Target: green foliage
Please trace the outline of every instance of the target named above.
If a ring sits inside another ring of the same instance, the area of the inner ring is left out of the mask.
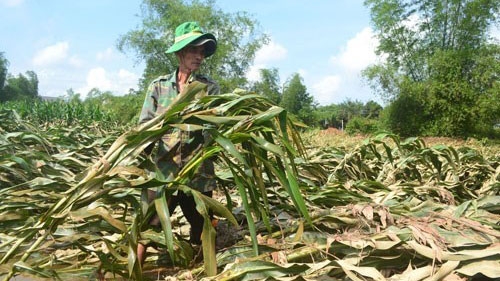
[[[338,128],[342,128],[343,124],[342,120],[340,116],[340,110],[339,106],[335,104],[324,106],[319,106],[313,111],[313,115],[317,126],[323,128],[333,127]]]
[[[64,100],[69,102],[73,102],[77,103],[81,101],[81,97],[80,93],[76,93],[71,87],[70,89],[68,89],[63,97]],[[91,93],[93,89],[94,90],[93,88],[91,91]]]
[[[491,45],[477,53],[477,59],[474,73],[471,77],[471,82],[473,90],[482,93],[477,96],[477,105],[474,112],[479,118],[474,128],[478,136],[493,136],[495,133],[494,129],[492,132],[491,123],[494,127],[498,127],[500,123],[500,103],[491,101],[500,101],[500,83],[498,78],[500,71],[500,64],[499,60],[500,54],[500,45]],[[496,135],[498,138],[498,129]]]
[[[425,108],[421,101],[411,94],[405,94],[399,96],[384,109],[381,114],[380,121],[381,126],[384,130],[396,133],[403,137],[416,136],[422,135],[422,124],[425,124],[426,118],[428,118]]]
[[[317,126],[322,128],[333,127],[340,129],[343,129],[352,119],[357,118],[366,119],[366,122],[373,123],[378,119],[383,107],[374,101],[369,101],[364,104],[359,101],[354,101],[348,100],[338,104],[334,104],[326,106],[318,106],[313,112],[314,119]],[[373,121],[368,121],[369,119]]]
[[[38,99],[33,99],[29,100],[22,100],[7,102],[0,105],[0,109],[6,109],[15,110],[20,117],[27,120],[32,123],[39,126],[71,126],[84,125],[86,126],[97,123],[104,127],[112,127],[121,122],[115,120],[119,120],[103,110],[102,107],[96,104],[84,103],[78,100],[66,101],[61,99],[53,101],[46,101]]]
[[[282,101],[281,99],[280,105],[289,112],[295,115],[308,125],[312,125],[313,121],[313,116],[311,113],[316,106],[314,102],[313,97],[307,92],[307,88],[303,83],[302,79],[298,73],[294,73],[288,80],[285,84],[283,91]]]
[[[8,69],[9,62],[5,57],[3,52],[0,52],[0,102],[10,101],[11,100],[32,99],[38,97],[38,77],[34,71],[28,71],[24,74],[20,74],[16,77],[9,74]]]
[[[0,52],[0,97],[4,96],[3,95],[3,90],[6,80],[8,72],[8,67],[9,63],[7,59],[5,57],[3,52]]]
[[[29,115],[22,117],[17,112],[27,112],[19,106],[13,106],[17,109],[0,108],[0,187],[4,189],[10,187],[33,185],[56,187],[56,189],[48,192],[48,197],[44,197],[44,195],[31,197],[32,203],[39,199],[46,204],[56,202],[49,198],[52,192],[59,193],[64,192],[76,179],[76,174],[87,168],[91,161],[97,161],[102,155],[102,151],[108,148],[123,128],[116,126],[107,126],[103,119],[85,126],[86,121],[73,122],[70,127],[55,120],[49,124],[44,124],[28,121]],[[61,106],[61,103],[44,103],[45,109],[50,109],[50,105]],[[38,115],[42,112],[30,111]]]
[[[389,121],[393,131],[405,135],[409,133],[402,130],[409,126],[416,129],[414,135],[418,132],[428,135],[457,136],[463,137],[484,135],[491,131],[500,118],[497,105],[489,106],[489,115],[484,112],[484,99],[498,98],[498,79],[500,71],[500,50],[497,43],[488,41],[487,34],[491,25],[497,23],[500,7],[500,2],[486,0],[454,1],[376,0],[366,0],[365,5],[371,9],[372,19],[380,44],[376,52],[387,57],[384,63],[369,67],[364,72],[364,76],[371,82],[371,86],[388,101],[395,103],[389,111],[402,113],[408,107],[400,101],[406,100],[418,105],[424,118],[413,120],[409,118]],[[396,117],[400,118],[402,114],[387,114],[388,118]]]
[[[92,107],[99,107],[114,120],[118,123],[125,124],[129,123],[132,124],[136,124],[138,120],[138,115],[140,111],[144,98],[142,94],[138,92],[132,92],[122,96],[116,96],[109,92],[102,92],[97,89],[91,89],[83,103]]]
[[[370,119],[375,119],[379,117],[380,113],[383,109],[383,108],[381,105],[374,101],[370,100],[364,105],[362,113],[362,116],[367,118]]]
[[[145,62],[146,66],[141,83],[141,90],[144,90],[151,81],[158,76],[173,72],[177,65],[177,60],[174,54],[165,54],[166,49],[174,42],[174,32],[176,27],[184,21],[197,21],[206,31],[214,34],[217,39],[218,45],[217,52],[206,60],[200,71],[219,82],[222,92],[229,91],[237,87],[243,87],[246,83],[245,74],[253,60],[256,51],[268,40],[267,36],[260,33],[258,23],[245,12],[232,13],[226,13],[215,6],[215,2],[211,0],[203,1],[168,0],[144,0],[142,6],[142,26],[136,30],[130,31],[119,39],[118,48],[122,51],[130,49],[135,52],[137,59]]]
[[[361,134],[370,135],[376,133],[378,130],[378,121],[374,119],[371,119],[357,116],[351,119],[350,119],[346,126],[345,131],[349,134]]]
[[[279,104],[281,101],[281,89],[278,68],[273,68],[271,69],[260,69],[260,81],[255,82],[251,87],[251,90],[261,94],[276,104]]]
[[[3,102],[11,100],[32,99],[36,98],[38,95],[38,79],[36,73],[32,71],[27,71],[24,75],[19,73],[17,77],[13,76],[8,76],[4,87],[2,90],[0,98],[0,102]]]
[[[497,102],[487,107],[488,112],[484,111],[484,99],[492,100],[498,100],[500,94],[496,91],[498,87],[498,74],[500,74],[500,60],[482,52],[475,54],[464,54],[465,51],[437,51],[430,61],[429,65],[434,73],[428,81],[424,99],[424,105],[432,119],[427,122],[428,126],[425,132],[432,135],[453,136],[475,136],[486,127],[492,130],[497,121],[500,120],[500,106]],[[484,58],[491,58],[487,67],[479,65]],[[496,55],[500,57],[500,46],[496,46]],[[463,72],[470,73],[464,77]]]
[[[97,89],[92,89],[88,94],[85,100],[80,100],[80,94],[76,93],[70,88],[64,98],[59,98],[55,100],[29,99],[25,99],[5,102],[0,104],[0,109],[11,109],[16,111],[22,118],[39,125],[61,125],[65,126],[84,125],[89,125],[98,122],[103,126],[111,126],[133,124],[137,124],[138,116],[143,100],[142,94],[136,92],[132,92],[122,96],[116,96],[109,92],[102,92]]]
[[[352,119],[357,116],[363,116],[365,111],[363,102],[358,101],[347,100],[339,104],[340,113],[340,117],[346,122],[348,122]]]

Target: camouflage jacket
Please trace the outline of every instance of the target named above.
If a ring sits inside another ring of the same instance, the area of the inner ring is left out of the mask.
[[[171,130],[161,138],[155,160],[158,168],[166,179],[173,180],[179,171],[193,156],[193,152],[203,145],[204,139],[201,132],[186,132],[175,128]],[[143,123],[164,112],[179,92],[177,88],[176,79],[177,71],[175,73],[159,77],[150,84],[147,91],[139,120],[139,123]],[[201,192],[205,192],[213,190],[216,186],[214,170],[214,165],[212,160],[206,160],[200,166],[193,179],[188,185],[193,188]],[[219,87],[217,83],[205,76],[196,73],[189,78],[188,83],[195,81],[199,81],[208,85],[208,95],[219,94]]]

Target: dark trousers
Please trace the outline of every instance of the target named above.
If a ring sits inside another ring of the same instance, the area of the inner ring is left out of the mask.
[[[183,213],[185,217],[189,223],[191,227],[190,232],[190,242],[194,244],[201,244],[201,236],[203,228],[204,220],[203,216],[196,211],[196,204],[192,196],[187,196],[183,191],[178,191],[178,194],[169,198],[168,201],[169,211],[171,215],[173,213],[177,206],[180,206]],[[203,192],[204,196],[212,197],[213,191],[209,191],[207,192]],[[212,217],[211,213],[209,217]]]

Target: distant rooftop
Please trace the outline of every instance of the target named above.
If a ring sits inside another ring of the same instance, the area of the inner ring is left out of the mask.
[[[46,96],[40,96],[41,99],[45,101],[54,101],[58,100],[63,99],[62,97],[58,97]]]

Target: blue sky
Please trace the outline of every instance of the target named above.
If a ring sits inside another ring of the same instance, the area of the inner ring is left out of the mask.
[[[16,75],[32,69],[37,73],[39,80],[39,94],[47,96],[62,96],[71,88],[84,96],[93,87],[123,95],[131,88],[137,89],[137,82],[143,71],[144,65],[135,61],[132,53],[121,54],[116,48],[117,38],[140,25],[140,0],[81,0],[77,1],[57,0],[0,0],[0,28],[2,32],[0,50],[10,62],[9,73]],[[279,71],[282,83],[294,73],[298,72],[303,78],[308,91],[320,105],[324,105],[352,100],[381,102],[362,81],[360,71],[376,59],[373,51],[377,43],[370,28],[369,13],[362,0],[255,0],[251,1],[217,0],[216,5],[226,12],[246,11],[259,22],[264,32],[270,35],[271,42],[258,51],[254,64],[247,75],[249,79],[257,79],[258,69],[276,67]]]

